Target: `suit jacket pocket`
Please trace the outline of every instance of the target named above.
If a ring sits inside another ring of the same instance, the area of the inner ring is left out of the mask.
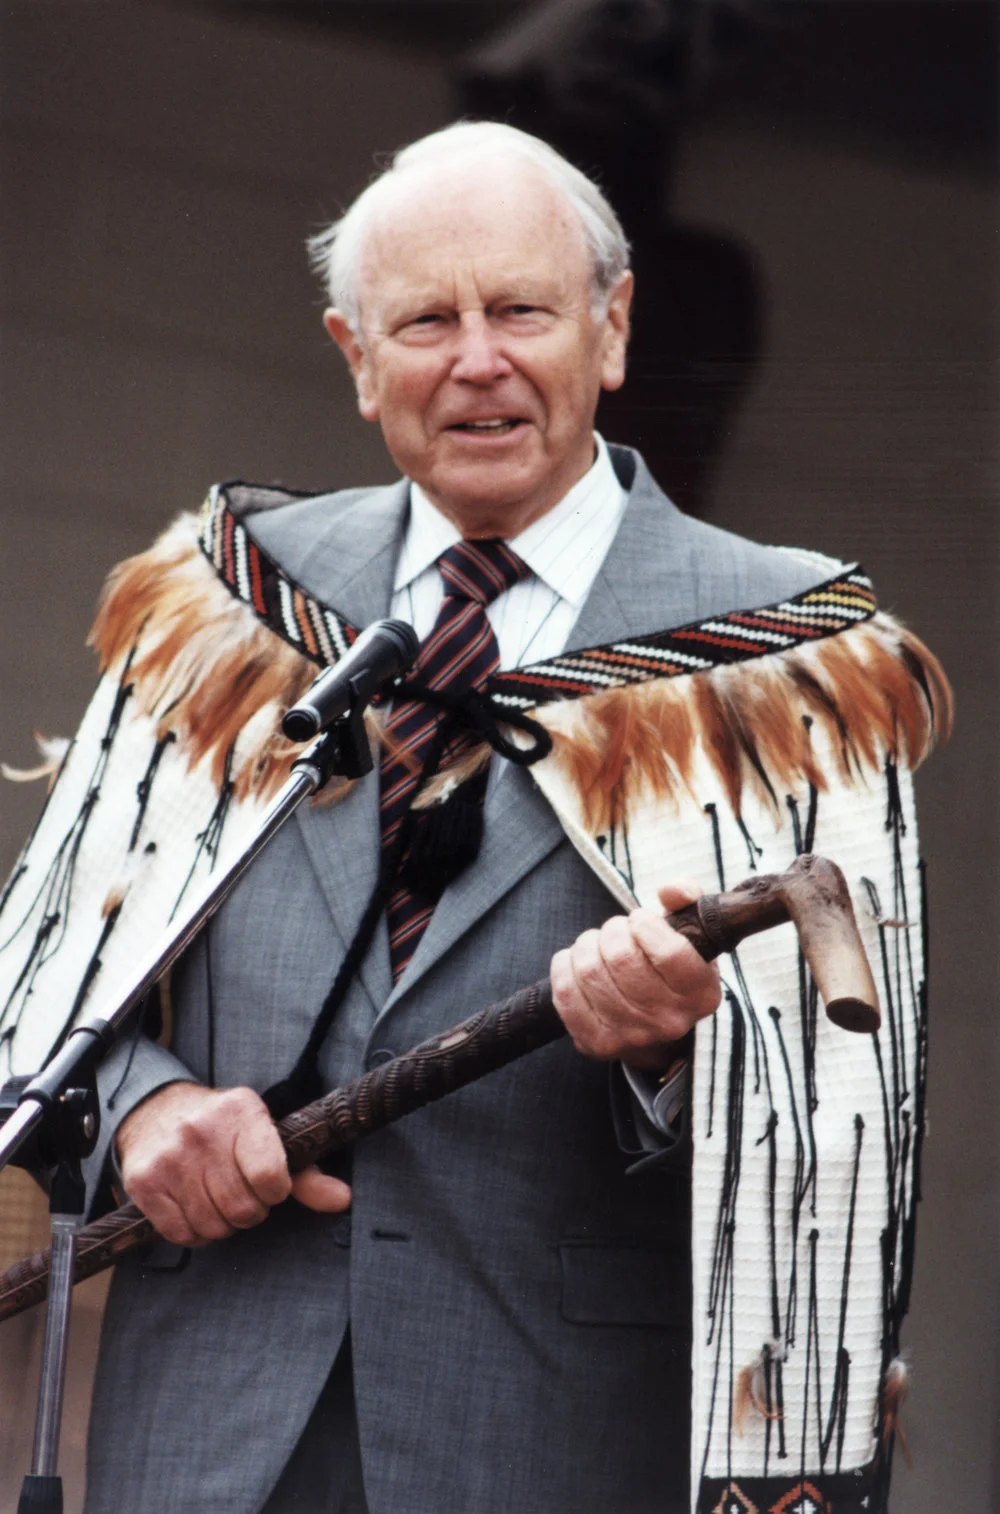
[[[661,1248],[585,1240],[567,1240],[558,1245],[562,1277],[561,1316],[570,1323],[660,1327],[690,1333],[689,1259],[685,1252],[672,1248]]]

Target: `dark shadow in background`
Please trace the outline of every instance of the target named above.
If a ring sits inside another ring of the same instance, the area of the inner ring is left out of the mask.
[[[993,166],[997,150],[997,8],[987,0],[572,0],[485,0],[477,6],[453,0],[266,0],[255,7],[262,21],[393,34],[412,45],[452,52],[473,38],[454,64],[457,113],[476,118],[503,120],[543,137],[604,185],[633,245],[637,292],[628,379],[623,389],[603,398],[597,424],[616,440],[642,450],[654,474],[683,508],[701,516],[711,511],[711,478],[766,339],[764,279],[752,249],[717,231],[679,223],[671,210],[672,177],[679,137],[693,119],[749,108],[780,130],[822,137],[943,167]]]
[[[744,103],[795,130],[841,130],[846,121],[858,143],[944,159],[988,156],[996,143],[996,13],[987,5],[861,3],[808,5],[747,0],[548,0],[523,10],[467,55],[457,70],[462,113],[506,121],[544,137],[604,184],[632,242],[637,294],[628,379],[622,390],[603,397],[597,424],[617,440],[642,449],[652,470],[683,509],[702,515],[710,509],[711,476],[766,337],[761,282],[752,249],[725,235],[678,222],[672,210],[673,169],[680,135],[698,112]]]

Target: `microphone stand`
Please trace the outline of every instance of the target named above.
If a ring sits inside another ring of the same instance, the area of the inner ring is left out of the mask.
[[[96,1148],[100,1122],[96,1070],[146,996],[213,915],[261,851],[296,810],[335,775],[355,779],[372,771],[373,761],[363,716],[373,691],[369,679],[348,678],[347,710],[327,723],[310,749],[293,764],[289,777],[265,813],[255,833],[218,877],[208,880],[184,912],[137,965],[130,983],[106,1018],[94,1017],[74,1029],[61,1050],[35,1078],[12,1078],[0,1092],[0,1171],[20,1152],[19,1165],[48,1170],[52,1240],[52,1263],[31,1467],[22,1484],[17,1514],[63,1514],[63,1488],[57,1465],[71,1307],[76,1236],[83,1224],[85,1191],[80,1162]]]

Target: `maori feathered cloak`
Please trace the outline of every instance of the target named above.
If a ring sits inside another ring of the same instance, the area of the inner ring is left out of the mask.
[[[790,925],[748,941],[722,963],[723,1006],[696,1031],[690,1122],[693,1145],[692,1509],[699,1514],[795,1514],[885,1510],[898,1402],[905,1383],[898,1336],[908,1304],[923,1128],[927,1029],[925,908],[910,774],[950,722],[950,693],[937,662],[909,631],[880,611],[863,570],[830,562],[829,580],[783,604],[747,608],[629,642],[588,649],[494,676],[489,690],[498,706],[529,711],[553,733],[554,752],[531,770],[575,847],[625,907],[655,901],[659,881],[691,877],[713,892],[755,871],[779,871],[804,850],[827,854],[844,869],[882,1000],[882,1030],[859,1036],[826,1019]],[[234,850],[280,785],[299,750],[280,737],[279,716],[358,635],[338,612],[303,591],[255,542],[241,517],[268,490],[213,489],[199,518],[183,515],[150,550],[112,573],[92,633],[104,676],[0,903],[0,1077],[37,1070],[81,1015],[99,1012],[193,887]]]

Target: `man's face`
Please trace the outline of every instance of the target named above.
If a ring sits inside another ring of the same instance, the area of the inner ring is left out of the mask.
[[[531,164],[501,159],[412,174],[391,205],[380,213],[365,246],[360,285],[361,342],[336,311],[327,311],[326,326],[345,353],[354,373],[362,416],[380,423],[393,461],[468,535],[514,535],[560,500],[593,462],[593,420],[601,387],[616,388],[623,382],[632,276],[627,274],[612,293],[606,317],[594,318],[590,259],[577,218],[563,197]]]

